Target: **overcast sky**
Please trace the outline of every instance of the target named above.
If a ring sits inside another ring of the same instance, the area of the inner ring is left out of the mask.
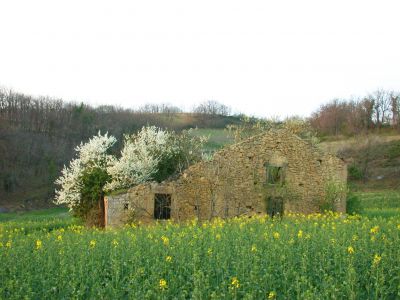
[[[361,96],[378,88],[394,89],[400,91],[400,2],[380,0],[344,1],[303,0],[285,1],[184,0],[180,1],[171,0],[115,1],[0,0],[0,86],[35,95],[47,95],[74,101],[82,101],[94,104],[113,104],[128,107],[137,107],[145,103],[171,103],[188,109],[197,103],[207,100],[216,100],[244,113],[261,116],[307,115],[323,103],[335,98],[347,98],[352,95]]]

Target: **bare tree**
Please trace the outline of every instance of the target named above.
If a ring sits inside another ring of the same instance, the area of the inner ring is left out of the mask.
[[[219,115],[226,116],[230,114],[230,108],[227,106],[223,104],[216,101],[210,100],[211,101],[206,101],[202,103],[195,107],[194,107],[193,111],[194,113],[212,115]]]

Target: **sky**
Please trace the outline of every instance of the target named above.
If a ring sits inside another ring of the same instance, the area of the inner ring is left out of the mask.
[[[335,98],[346,98],[362,96],[379,88],[400,90],[400,23],[399,18],[400,2],[383,0],[288,1],[184,0],[107,1],[73,0],[64,1],[54,0],[0,0],[0,86],[35,96],[42,95],[99,105],[110,104],[133,108],[149,103],[168,103],[188,109],[204,101],[215,100],[231,107],[234,112],[263,117],[307,116],[321,105]]]

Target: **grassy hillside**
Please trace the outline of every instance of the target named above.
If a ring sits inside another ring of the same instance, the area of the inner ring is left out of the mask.
[[[355,138],[345,139],[336,141],[324,142],[320,144],[321,148],[330,152],[336,154],[344,159],[348,165],[349,175],[349,180],[352,184],[352,187],[357,190],[365,190],[400,189],[400,135],[385,136],[375,135],[363,136]]]

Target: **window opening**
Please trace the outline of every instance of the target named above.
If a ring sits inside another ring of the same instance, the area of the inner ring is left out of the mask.
[[[284,171],[283,167],[267,165],[266,168],[266,174],[267,184],[275,185],[278,184],[283,184],[284,182]]]

